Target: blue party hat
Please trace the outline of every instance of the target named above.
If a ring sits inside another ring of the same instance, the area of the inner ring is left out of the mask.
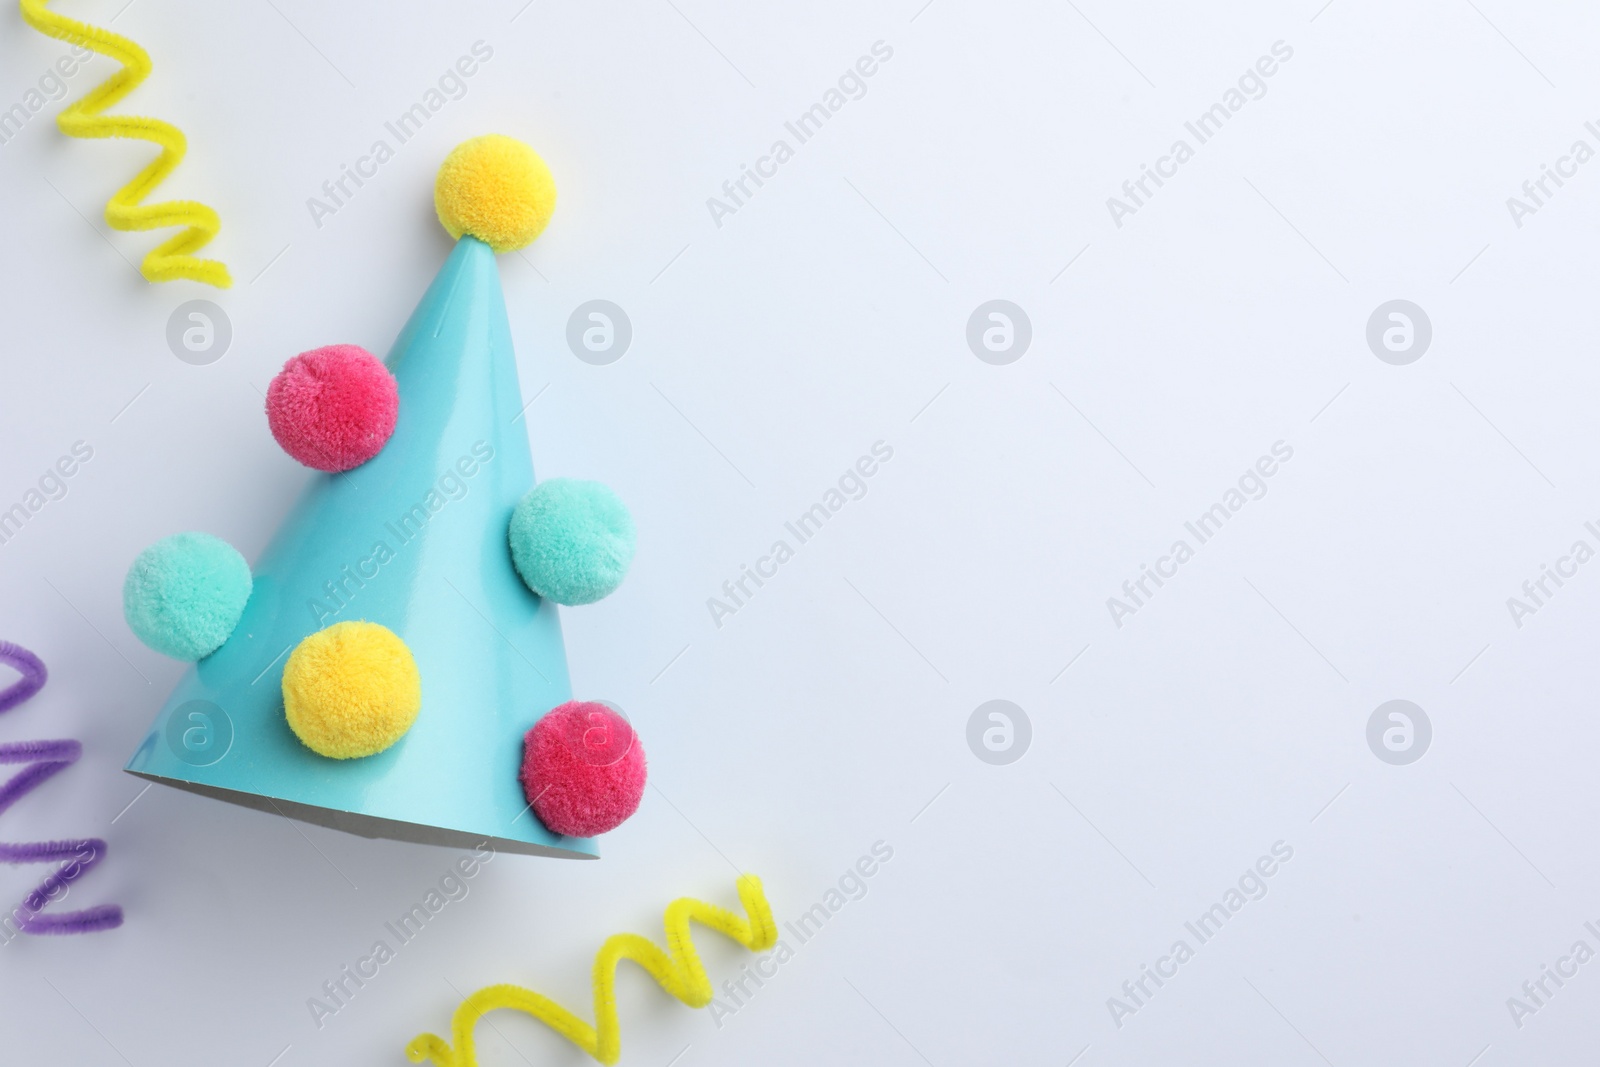
[[[594,840],[551,834],[533,814],[518,780],[525,732],[539,717],[571,697],[557,606],[531,592],[516,571],[506,544],[507,523],[520,497],[534,484],[514,355],[494,250],[477,237],[462,235],[385,360],[398,385],[400,413],[393,435],[375,458],[344,474],[318,474],[254,567],[254,590],[230,639],[185,674],[125,769],[135,775],[198,793],[365,836],[461,846],[488,842],[495,850],[577,858],[596,858]],[[406,643],[420,672],[423,710],[401,740],[374,756],[331,760],[304,746],[286,722],[281,685],[287,658],[304,637],[347,619],[381,623]]]

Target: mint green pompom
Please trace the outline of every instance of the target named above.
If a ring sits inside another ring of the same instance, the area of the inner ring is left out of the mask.
[[[186,532],[167,537],[146,548],[135,560],[126,577],[123,593],[125,618],[131,630],[146,646],[176,659],[194,661],[206,657],[226,642],[241,618],[253,587],[250,568],[239,552],[223,540],[204,532]]]
[[[597,482],[558,478],[541,482],[518,502],[509,524],[509,543],[515,568],[532,591],[561,605],[592,604],[618,588],[633,558],[636,544],[635,525],[626,507],[611,489]]]

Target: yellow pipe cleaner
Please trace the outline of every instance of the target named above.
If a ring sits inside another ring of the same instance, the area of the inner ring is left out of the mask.
[[[161,282],[184,278],[225,289],[233,284],[226,266],[219,261],[192,256],[219,232],[220,220],[215,210],[197,201],[179,200],[144,205],[143,200],[179,165],[186,152],[186,138],[178,128],[161,120],[136,116],[106,117],[102,114],[143,82],[153,68],[149,56],[141,46],[107,30],[64,17],[47,10],[50,0],[19,0],[24,21],[47,36],[86,47],[120,62],[123,68],[59,114],[57,122],[63,133],[76,138],[127,138],[149,141],[162,148],[159,156],[112,197],[105,210],[105,220],[114,229],[134,232],[182,225],[185,229],[147,253],[140,271],[148,281]]]
[[[664,920],[668,949],[664,952],[657,944],[637,934],[621,933],[609,937],[596,955],[593,972],[596,1025],[592,1026],[549,998],[519,986],[504,984],[485,987],[465,998],[452,1017],[454,1048],[433,1033],[421,1034],[406,1046],[407,1057],[416,1064],[428,1058],[438,1067],[477,1067],[473,1031],[482,1015],[499,1008],[511,1008],[530,1014],[603,1064],[616,1064],[621,1054],[614,984],[616,968],[624,958],[636,962],[667,992],[692,1008],[704,1007],[713,999],[713,986],[700,961],[690,935],[690,920],[719,932],[757,953],[776,945],[777,930],[759,878],[746,874],[739,877],[736,887],[749,921],[722,908],[688,897],[676,899],[666,909]]]

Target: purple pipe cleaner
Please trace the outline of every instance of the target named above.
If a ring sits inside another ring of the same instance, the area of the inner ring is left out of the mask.
[[[46,666],[33,653],[10,642],[0,641],[0,661],[13,667],[22,674],[19,679],[0,693],[0,713],[7,711],[27,700],[42,688],[47,678]]]
[[[29,864],[62,861],[60,866],[24,898],[11,914],[19,931],[31,934],[73,934],[113,928],[123,924],[122,908],[107,904],[55,915],[41,915],[45,907],[66,894],[68,887],[91,869],[105,856],[106,842],[93,838],[16,844],[0,842],[0,863]],[[27,793],[80,758],[83,746],[74,739],[0,743],[0,764],[19,763],[27,765],[0,786],[0,815]],[[0,713],[6,712],[33,696],[45,683],[48,671],[35,654],[14,644],[0,640],[0,661],[12,665],[23,676],[0,693]],[[0,938],[10,940],[5,934],[6,920],[0,917]]]

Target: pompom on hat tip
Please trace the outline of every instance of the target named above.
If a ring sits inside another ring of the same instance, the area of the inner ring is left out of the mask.
[[[440,166],[435,183],[435,207],[441,223],[453,239],[468,235],[483,241],[499,254],[526,247],[542,233],[553,214],[557,194],[553,176],[542,158],[527,144],[502,134],[488,134],[468,139],[455,147]]]

